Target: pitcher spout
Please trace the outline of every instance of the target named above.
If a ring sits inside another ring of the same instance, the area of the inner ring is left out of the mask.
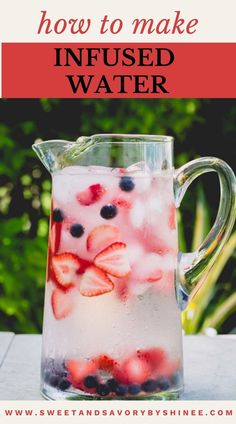
[[[77,163],[78,159],[82,156],[84,152],[88,150],[94,142],[91,141],[90,137],[81,136],[75,141],[58,140],[54,140],[35,142],[32,147],[35,152],[48,171],[52,174],[54,172],[62,169],[67,166],[70,166]]]

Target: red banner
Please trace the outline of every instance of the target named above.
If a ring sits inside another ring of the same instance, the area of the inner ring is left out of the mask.
[[[208,98],[219,97],[236,98],[235,69],[236,43],[128,43],[6,43],[2,43],[2,96],[6,98],[37,98],[41,97],[56,98],[96,98],[111,97],[116,98],[127,97],[131,98],[138,97],[146,98],[183,97]]]

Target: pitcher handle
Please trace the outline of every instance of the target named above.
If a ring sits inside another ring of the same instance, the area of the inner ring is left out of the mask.
[[[223,161],[214,157],[204,157],[189,162],[177,170],[174,177],[174,187],[176,207],[179,207],[183,197],[189,185],[199,176],[207,172],[217,172],[219,178],[220,188],[220,199],[218,213],[214,224],[206,238],[200,246],[197,251],[190,253],[179,253],[176,279],[177,283],[177,296],[181,309],[185,308],[190,295],[191,298],[201,286],[204,280],[228,238],[232,229],[235,220],[236,210],[236,178],[231,168]]]

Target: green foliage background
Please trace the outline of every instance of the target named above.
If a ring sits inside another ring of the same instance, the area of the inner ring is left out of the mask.
[[[63,139],[74,140],[80,135],[88,135],[98,133],[126,133],[167,134],[175,136],[175,163],[176,167],[196,157],[210,155],[219,157],[225,160],[236,170],[236,104],[235,100],[214,99],[210,100],[186,99],[135,99],[96,99],[70,100],[38,99],[36,100],[0,100],[0,107],[0,243],[0,330],[30,333],[41,331],[43,304],[48,224],[51,183],[50,176],[39,162],[31,148],[31,144],[37,139]],[[180,237],[180,249],[190,249],[193,242],[193,228],[199,228],[199,221],[203,237],[214,217],[218,202],[218,187],[215,175],[202,177],[200,186],[194,183],[186,195],[181,208]],[[230,254],[208,296],[196,325],[189,328],[186,315],[184,324],[187,332],[201,331],[203,321],[219,311],[224,301],[235,294],[236,259],[234,246]],[[236,330],[236,298],[231,305],[216,326],[218,331],[225,333]],[[194,232],[195,241],[200,231]]]

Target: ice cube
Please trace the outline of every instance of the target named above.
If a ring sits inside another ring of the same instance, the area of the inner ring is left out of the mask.
[[[130,265],[132,265],[139,261],[142,256],[144,252],[143,248],[142,248],[141,244],[136,243],[134,244],[129,243],[127,247],[128,252],[128,256]]]
[[[154,196],[153,194],[152,198],[151,196],[147,202],[147,209],[150,222],[151,221],[154,219],[156,223],[157,215],[161,214],[164,216],[163,214],[165,205],[162,198],[158,196]]]
[[[141,161],[136,163],[135,163],[126,168],[126,172],[129,173],[134,173],[136,174],[137,172],[140,173],[150,174],[150,170],[146,162],[145,161]]]
[[[145,213],[145,209],[143,204],[138,198],[134,203],[132,209],[131,207],[130,212],[129,214],[131,222],[134,228],[140,228],[142,225],[144,221]]]
[[[155,253],[149,253],[144,255],[143,254],[142,260],[138,262],[136,266],[135,273],[136,275],[138,280],[143,281],[148,280],[148,279],[152,280],[156,278],[157,280],[161,278],[162,277],[163,265],[163,261],[161,257],[161,256]]]

